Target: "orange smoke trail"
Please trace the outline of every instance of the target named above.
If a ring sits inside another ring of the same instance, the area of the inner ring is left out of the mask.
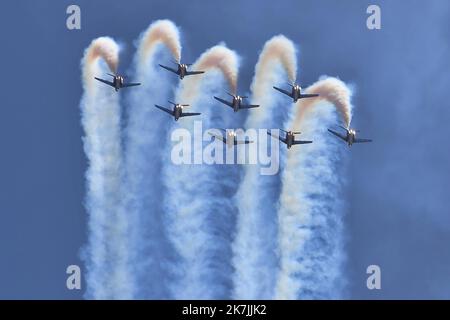
[[[222,45],[217,45],[204,52],[192,67],[192,70],[198,70],[205,71],[217,69],[223,74],[230,87],[231,92],[235,93],[237,89],[238,65],[238,57],[236,53]],[[184,79],[178,96],[183,98],[183,103],[191,103],[195,100],[199,93],[202,76],[194,76]]]
[[[272,79],[274,76],[274,72],[270,70],[273,68],[274,63],[280,63],[286,72],[290,82],[294,82],[295,80],[297,70],[296,55],[296,50],[294,45],[291,40],[282,35],[275,36],[265,43],[264,47],[259,57],[258,63],[255,68],[255,76],[252,85],[253,98],[265,95],[267,88],[267,83],[273,83]]]
[[[149,56],[153,53],[155,49],[158,44],[164,44],[171,52],[175,60],[179,62],[181,58],[181,49],[180,38],[178,29],[174,23],[169,20],[159,20],[152,23],[144,33],[140,41],[138,56],[141,63],[145,62]]]
[[[351,120],[351,104],[350,100],[351,96],[351,90],[347,87],[345,83],[338,79],[330,77],[318,81],[306,89],[307,93],[318,94],[321,96],[314,98],[302,99],[297,102],[296,109],[294,116],[294,127],[301,127],[301,124],[304,118],[315,104],[322,100],[326,100],[335,106],[342,118],[342,120],[346,127],[349,127]]]
[[[294,83],[297,71],[297,66],[296,49],[294,43],[283,35],[279,35],[272,38],[266,42],[260,55],[255,68],[255,74],[251,85],[252,95],[252,103],[257,104],[261,104],[265,106],[264,108],[256,108],[248,117],[246,123],[246,127],[260,127],[265,123],[271,119],[271,114],[270,110],[275,107],[275,100],[272,87],[275,84],[285,80],[287,74],[288,79]],[[279,68],[280,64],[286,75]]]
[[[83,79],[84,89],[89,92],[93,90],[94,76],[102,76],[97,73],[101,72],[97,63],[99,59],[103,59],[113,73],[116,73],[119,61],[119,47],[117,43],[112,39],[108,37],[99,37],[101,38],[94,39],[86,50],[82,63],[83,67],[82,74],[83,72]]]

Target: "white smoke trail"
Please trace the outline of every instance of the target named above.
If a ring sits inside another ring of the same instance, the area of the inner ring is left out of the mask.
[[[245,166],[244,176],[238,190],[237,203],[239,210],[236,238],[233,243],[233,264],[235,268],[233,297],[237,299],[273,299],[276,275],[274,271],[277,267],[276,247],[277,227],[276,204],[280,189],[280,176],[261,176],[260,171],[260,166]],[[287,97],[283,97],[272,88],[273,84],[285,83],[287,78],[292,83],[297,73],[296,52],[294,44],[284,36],[278,35],[266,42],[258,60],[252,85],[252,103],[261,105],[261,107],[250,111],[246,123],[246,128],[282,128],[286,116],[292,106],[288,101]]]
[[[230,246],[235,214],[230,193],[235,191],[232,187],[236,168],[225,168],[225,166],[192,164],[173,165],[170,158],[172,145],[165,152],[167,157],[163,171],[166,183],[165,206],[170,237],[180,260],[172,267],[177,275],[172,284],[172,291],[175,298],[182,299],[225,299],[230,297],[232,268],[230,264],[231,250]],[[225,107],[214,105],[213,93],[223,92],[224,79],[232,91],[236,90],[238,66],[238,56],[221,44],[205,51],[191,69],[207,71],[203,76],[191,76],[184,79],[177,92],[177,103],[191,104],[190,111],[203,113],[198,117],[183,117],[172,129],[181,127],[195,133],[195,121],[201,121],[204,130],[225,126],[233,112]],[[194,155],[203,152],[202,143],[194,144],[193,151]],[[200,132],[194,139],[202,139]]]
[[[165,104],[172,89],[171,79],[175,80],[175,76],[160,68],[157,64],[168,53],[176,60],[180,60],[181,48],[178,29],[170,20],[160,20],[153,23],[140,36],[135,62],[136,79],[143,83],[140,87],[130,89],[128,103],[129,107],[128,120],[126,131],[126,187],[125,203],[132,226],[130,250],[132,254],[133,273],[135,280],[135,297],[141,299],[166,299],[170,297],[167,287],[167,279],[171,277],[166,264],[172,259],[171,254],[172,250],[167,238],[163,224],[163,211],[161,205],[163,194],[160,173],[162,165],[161,160],[161,152],[165,151],[164,147],[167,142],[166,136],[169,120],[165,114],[154,108],[154,104]]]
[[[129,298],[132,290],[129,285],[128,258],[125,237],[127,230],[127,222],[120,208],[120,186],[122,161],[121,156],[120,131],[120,110],[119,97],[111,88],[96,82],[94,76],[103,77],[108,68],[113,72],[117,71],[119,47],[111,38],[103,37],[94,40],[86,50],[82,63],[82,74],[84,93],[81,103],[82,123],[85,134],[83,141],[89,167],[86,172],[87,186],[86,206],[89,216],[89,234],[88,245],[84,253],[87,266],[87,297],[97,299],[104,299]],[[102,60],[108,65],[102,65]]]
[[[280,198],[279,221],[279,241],[280,267],[276,289],[276,299],[333,299],[340,298],[343,282],[340,270],[344,257],[342,252],[343,216],[343,207],[340,191],[344,182],[343,177],[344,166],[340,160],[343,156],[344,146],[327,132],[327,127],[332,126],[336,123],[336,114],[331,106],[335,107],[345,125],[349,126],[352,107],[350,103],[351,92],[343,82],[334,78],[325,78],[312,85],[306,92],[321,94],[319,98],[301,100],[294,111],[292,127],[303,132],[305,136],[314,136],[314,142],[306,148],[294,148],[290,150],[283,176],[283,184]]]

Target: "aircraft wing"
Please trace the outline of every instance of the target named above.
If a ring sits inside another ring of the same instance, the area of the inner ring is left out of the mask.
[[[284,143],[287,144],[287,143],[286,139],[283,138],[277,135],[273,134],[269,131],[267,131],[267,134],[275,138],[276,139],[278,139]]]
[[[354,143],[361,143],[372,142],[372,140],[370,139],[362,139],[356,138],[354,141]]]
[[[189,75],[193,75],[202,74],[206,72],[204,71],[188,71],[184,74],[187,76]]]
[[[299,144],[308,144],[313,142],[314,141],[299,140],[298,141],[294,141],[293,143],[294,145]]]
[[[285,90],[274,86],[273,88],[278,91],[291,97],[292,97],[291,92]]]
[[[260,106],[258,105],[242,105],[241,103],[240,108],[241,109],[245,109],[256,108]]]
[[[122,87],[127,87],[138,86],[142,84],[140,83],[124,83]]]
[[[172,110],[165,108],[161,106],[155,104],[155,107],[173,116],[174,114]]]
[[[163,68],[176,74],[178,74],[178,70],[172,68],[159,64],[159,66]]]
[[[223,136],[214,134],[210,132],[207,132],[216,139],[218,139],[222,141],[224,143],[226,143],[226,141]]]
[[[330,129],[328,129],[328,131],[341,139],[345,141],[347,141],[346,137],[342,135],[337,132],[334,131]]]
[[[186,113],[182,112],[181,115],[181,117],[192,116],[200,115],[202,113]]]
[[[223,103],[224,104],[225,104],[233,108],[233,104],[230,102],[223,99],[219,98],[215,96],[214,97],[215,99]]]
[[[300,98],[308,98],[317,97],[320,95],[318,94],[302,94],[301,93]]]
[[[100,78],[94,77],[95,79],[108,85],[114,87],[114,83]]]
[[[254,142],[249,140],[244,140],[242,141],[236,141],[235,144],[249,144]]]

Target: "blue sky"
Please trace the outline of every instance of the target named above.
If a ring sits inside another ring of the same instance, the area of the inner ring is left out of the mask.
[[[350,298],[450,298],[450,223],[448,191],[450,187],[450,149],[448,145],[450,110],[447,96],[450,85],[450,4],[444,0],[421,1],[293,0],[267,1],[246,0],[214,1],[199,0],[189,1],[80,1],[20,0],[2,2],[0,25],[2,32],[2,60],[0,133],[2,148],[0,163],[0,298],[45,298],[70,299],[83,297],[81,291],[67,291],[65,284],[67,264],[81,264],[79,253],[86,240],[86,213],[83,206],[86,162],[82,147],[79,102],[81,96],[80,61],[84,50],[94,37],[110,35],[123,44],[120,71],[129,71],[138,35],[154,20],[164,18],[172,19],[182,29],[183,61],[192,62],[207,48],[223,41],[242,56],[239,83],[240,92],[248,91],[258,54],[266,40],[281,32],[300,46],[300,81],[308,85],[323,75],[336,76],[355,86],[353,125],[362,129],[365,135],[374,139],[373,145],[351,149],[350,169],[346,191],[348,210],[346,221],[348,262],[345,270]],[[371,264],[379,264],[382,270],[382,291],[367,291],[365,268]],[[69,4],[79,4],[82,12],[82,31],[66,30],[66,9]],[[379,4],[382,12],[382,30],[370,31],[366,28],[366,9],[369,4]]]

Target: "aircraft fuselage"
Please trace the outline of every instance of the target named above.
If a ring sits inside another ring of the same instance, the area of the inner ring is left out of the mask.
[[[184,64],[179,64],[178,67],[178,72],[180,79],[183,79],[186,75],[187,70],[187,66]]]
[[[233,107],[234,112],[238,112],[240,108],[242,101],[242,97],[238,96],[234,97],[233,98],[233,103],[232,101]]]
[[[122,76],[118,76],[118,75],[114,77],[113,80],[114,87],[116,92],[121,88],[123,87],[124,80]]]
[[[347,132],[347,136],[346,138],[348,145],[349,146],[350,146],[354,143],[356,136],[356,132],[352,131],[354,130],[350,130]]]
[[[359,143],[372,142],[372,140],[370,139],[361,139],[356,137],[358,130],[346,128],[347,127],[340,126],[342,129],[346,130],[346,134],[344,135],[330,129],[328,129],[329,132],[346,142],[349,147],[353,145],[355,143]]]
[[[294,85],[292,88],[291,94],[294,101],[295,102],[297,102],[301,97],[301,87],[298,85]]]
[[[173,113],[174,111],[174,117],[175,121],[179,121],[178,120],[181,116],[183,108],[182,106],[178,105],[177,104],[174,108]]]
[[[286,133],[286,144],[288,149],[290,149],[294,143],[295,138],[294,134],[291,133],[291,132],[287,132],[289,133]]]

